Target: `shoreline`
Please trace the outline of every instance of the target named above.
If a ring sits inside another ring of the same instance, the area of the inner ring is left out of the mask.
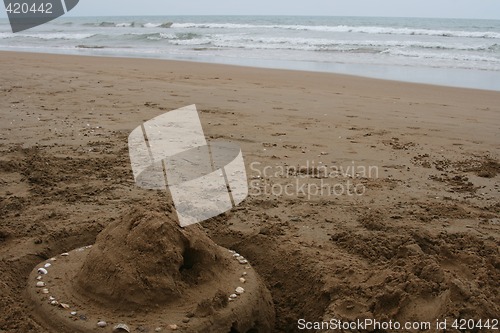
[[[202,56],[196,59],[185,56],[180,56],[169,58],[164,58],[151,56],[127,54],[126,55],[102,54],[102,50],[94,50],[95,54],[83,54],[77,50],[62,52],[37,52],[29,49],[25,51],[0,49],[0,52],[9,52],[20,53],[95,57],[127,59],[172,61],[228,66],[245,67],[258,69],[281,70],[353,76],[362,78],[428,85],[443,87],[460,88],[500,92],[500,86],[499,73],[494,71],[453,68],[430,68],[410,66],[373,64],[324,63],[309,61],[302,61],[258,59],[250,59],[236,60],[231,58]]]

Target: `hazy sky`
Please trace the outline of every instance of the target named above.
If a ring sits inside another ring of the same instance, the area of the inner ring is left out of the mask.
[[[291,0],[257,0],[249,1],[227,0],[217,0],[211,1],[201,0],[174,1],[154,0],[80,0],[79,4],[71,12],[71,16],[101,16],[124,15],[313,15],[336,16],[382,16],[415,17],[475,18],[500,19],[500,0],[346,0],[309,0],[305,1]],[[7,16],[3,8],[0,12],[1,17]]]

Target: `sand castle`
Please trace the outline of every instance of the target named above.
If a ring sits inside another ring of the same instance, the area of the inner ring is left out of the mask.
[[[218,246],[206,236],[198,225],[182,229],[168,213],[140,208],[134,208],[106,227],[98,236],[95,244],[64,253],[39,264],[31,273],[28,289],[41,322],[56,332],[167,332],[171,331],[188,332],[265,332],[272,330],[274,318],[274,310],[270,294],[257,274],[243,257],[233,251]]]

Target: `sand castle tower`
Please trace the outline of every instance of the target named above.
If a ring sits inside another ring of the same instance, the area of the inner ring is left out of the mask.
[[[202,332],[268,332],[273,329],[274,311],[270,294],[257,274],[243,257],[233,251],[218,246],[205,235],[198,225],[181,228],[172,217],[164,212],[143,208],[133,208],[123,214],[121,218],[107,226],[98,236],[95,244],[64,253],[39,264],[30,275],[28,290],[41,323],[53,332]]]

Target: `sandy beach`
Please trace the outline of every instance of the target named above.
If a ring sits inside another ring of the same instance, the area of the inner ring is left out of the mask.
[[[448,332],[459,332],[450,325],[457,319],[491,320],[500,318],[500,92],[422,85],[324,73],[264,69],[174,61],[0,52],[0,295],[0,332],[51,332],[40,324],[36,309],[25,294],[30,272],[38,263],[63,252],[94,243],[100,231],[130,207],[165,205],[165,193],[136,188],[129,161],[127,138],[130,132],[145,121],[175,109],[196,103],[207,139],[231,141],[239,145],[244,155],[250,190],[248,198],[236,209],[200,224],[206,234],[219,245],[238,251],[251,262],[270,290],[276,312],[276,332],[312,331],[299,329],[300,318],[308,322],[370,318],[382,321],[425,322],[448,319]]]

